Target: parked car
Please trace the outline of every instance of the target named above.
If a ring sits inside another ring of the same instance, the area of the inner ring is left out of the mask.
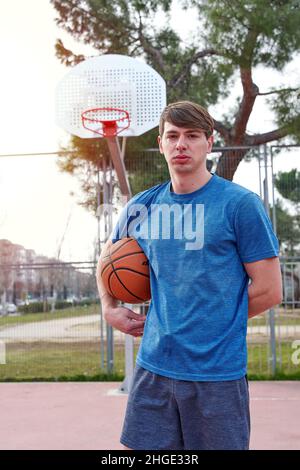
[[[17,311],[17,306],[15,304],[11,303],[6,303],[8,304],[0,305],[0,315],[2,315],[15,314]]]
[[[76,297],[74,296],[70,296],[68,297],[67,297],[66,301],[71,303],[74,304],[80,300]]]
[[[283,277],[283,300],[282,305],[292,308],[300,308],[300,280],[298,276],[295,272],[285,270]]]
[[[10,303],[5,306],[6,310],[6,312],[9,314],[18,312],[17,311],[17,306],[15,304],[11,303]]]

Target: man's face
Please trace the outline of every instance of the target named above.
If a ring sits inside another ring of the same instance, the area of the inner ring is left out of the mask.
[[[201,167],[206,168],[206,156],[211,150],[213,143],[213,136],[206,138],[205,133],[200,129],[193,129],[178,127],[169,122],[165,122],[163,137],[159,136],[158,140],[160,151],[165,156],[170,172],[184,173],[193,172]]]

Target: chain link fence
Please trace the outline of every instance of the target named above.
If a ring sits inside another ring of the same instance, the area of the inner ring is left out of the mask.
[[[18,258],[17,247],[5,240],[0,240],[0,293],[2,298],[0,324],[0,340],[5,346],[6,362],[0,369],[0,380],[10,380],[55,379],[72,376],[90,376],[98,374],[104,367],[104,358],[103,343],[106,333],[101,317],[101,312],[97,292],[94,263],[89,262],[73,263],[54,262],[12,263],[13,258]]]
[[[20,253],[17,245],[13,245],[7,240],[0,240],[0,380],[101,380],[112,379],[121,380],[125,371],[125,335],[116,330],[111,330],[103,318],[98,298],[95,274],[96,262],[67,263],[30,258],[30,253]],[[300,374],[297,352],[300,338],[300,231],[299,223],[300,183],[298,172],[300,147],[274,147],[236,148],[235,149],[217,148],[210,154],[207,165],[211,172],[215,172],[220,161],[228,151],[245,154],[234,175],[233,181],[244,186],[260,195],[269,214],[279,238],[283,281],[283,301],[281,305],[249,321],[247,341],[248,345],[248,365],[250,377],[268,377],[281,374],[291,378]],[[168,169],[163,157],[156,149],[149,149],[125,161],[133,194],[169,179]],[[148,304],[133,306],[137,312],[147,311]],[[134,339],[134,356],[138,350],[140,339]]]

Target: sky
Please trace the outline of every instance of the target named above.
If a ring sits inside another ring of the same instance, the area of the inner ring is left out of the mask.
[[[55,124],[55,86],[70,69],[59,63],[55,56],[54,45],[57,38],[61,38],[66,47],[77,53],[82,53],[88,56],[95,55],[94,51],[87,46],[78,43],[56,26],[54,20],[56,12],[48,0],[0,0],[0,49],[2,68],[0,83],[0,154],[33,153],[54,152],[69,139],[69,135]],[[97,220],[77,204],[80,194],[79,182],[72,176],[59,172],[55,156],[33,156],[31,157],[0,157],[0,239],[6,238],[38,253],[51,257],[57,255],[62,237],[66,233],[61,249],[61,259],[79,261],[93,259],[93,243],[97,235]],[[281,74],[268,75],[264,69],[256,70],[254,78],[265,85],[266,89],[276,81],[281,83],[288,74],[291,85],[297,75],[298,60]],[[257,164],[242,164],[235,176],[236,181],[259,193]],[[176,8],[173,15],[172,24],[186,41],[193,30],[195,19],[194,11],[177,14]],[[272,126],[272,116],[267,110],[262,100],[249,124],[249,129],[253,132],[270,130]],[[295,167],[298,163],[299,152],[293,150],[287,158],[276,162],[278,169]],[[221,107],[231,106],[230,102],[225,101]],[[220,113],[222,108],[217,106],[213,111]],[[234,94],[241,92],[237,87]]]
[[[54,46],[56,38],[61,37],[69,47],[78,48],[77,44],[57,28],[54,21],[55,11],[48,0],[0,0],[0,38],[2,65],[2,71],[0,85],[0,99],[2,111],[0,118],[0,154],[56,152],[61,144],[67,142],[69,136],[56,126],[54,109],[55,97],[55,88],[58,82],[69,70],[55,58]],[[80,193],[79,185],[76,179],[59,171],[56,162],[57,156],[37,156],[0,158],[0,238],[6,238],[46,256],[56,256],[71,212],[71,217],[64,242],[61,248],[61,260],[89,260],[93,254],[93,241],[96,237],[97,227],[95,218],[77,204]],[[91,55],[93,50],[80,45],[80,50]]]

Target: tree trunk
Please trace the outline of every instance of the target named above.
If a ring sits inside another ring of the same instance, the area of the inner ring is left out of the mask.
[[[224,150],[221,155],[219,159],[216,171],[216,174],[219,176],[232,181],[234,175],[237,169],[239,164],[243,159],[249,150],[247,149],[243,149],[239,150]]]

